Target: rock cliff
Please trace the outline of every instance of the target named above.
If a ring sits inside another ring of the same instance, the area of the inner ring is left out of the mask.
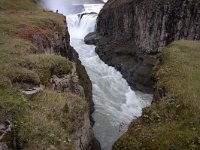
[[[192,40],[200,40],[200,1],[198,0],[149,0],[109,0],[108,2],[101,11],[98,17],[96,32],[100,39],[97,45],[96,50],[102,60],[111,65],[121,72],[131,86],[145,92],[153,92],[153,81],[150,75],[153,67],[159,62],[157,57],[164,47],[175,40],[183,39]]]

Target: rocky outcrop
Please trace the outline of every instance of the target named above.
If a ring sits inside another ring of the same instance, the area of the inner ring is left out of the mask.
[[[45,89],[42,87],[33,87],[35,88],[31,88],[24,90],[20,91],[25,95],[28,96],[32,96],[39,93],[43,91]]]
[[[99,36],[95,33],[97,32],[94,32],[90,33],[87,35],[86,36],[84,39],[84,42],[89,45],[96,45],[99,41]]]
[[[99,142],[95,139],[93,137],[94,135],[92,127],[90,125],[90,121],[88,117],[89,114],[87,113],[85,114],[84,115],[84,124],[82,128],[73,133],[73,138],[75,139],[74,141],[75,145],[79,145],[77,146],[82,150],[101,150]],[[88,143],[88,141],[92,141],[90,145],[86,145],[83,143]]]
[[[75,71],[75,73],[70,74],[66,75],[65,74],[62,78],[61,76],[60,78],[55,75],[52,76],[51,80],[52,86],[53,84],[53,89],[57,91],[58,92],[70,92],[74,94],[78,95],[82,97],[85,97],[84,90],[82,86],[80,84],[79,86],[79,81],[78,77]]]
[[[4,122],[0,122],[0,150],[15,150],[17,149],[16,144],[16,138],[12,123],[8,120]]]
[[[131,86],[145,92],[152,92],[154,83],[150,75],[153,67],[160,62],[158,60],[158,55],[166,45],[170,44],[172,41],[181,39],[194,40],[200,40],[200,0],[153,0],[155,1],[149,0],[109,0],[100,13],[98,17],[96,32],[99,34],[100,41],[98,42],[96,50],[102,60],[111,65],[121,72]]]
[[[68,55],[67,52],[71,47],[70,46],[70,37],[66,27],[64,26],[62,26],[57,23],[53,22],[50,22],[45,25],[45,26],[38,28],[40,27],[36,27],[28,25],[20,25],[20,30],[19,35],[21,38],[28,39],[34,44],[38,52],[46,54],[55,54],[60,55],[65,57]],[[66,20],[64,16],[63,17],[63,24],[66,25]]]

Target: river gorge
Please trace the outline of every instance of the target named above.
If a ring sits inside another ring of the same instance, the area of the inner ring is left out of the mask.
[[[75,14],[68,14],[66,10],[56,2],[56,5],[50,5],[50,9],[60,12],[66,15],[71,42],[71,44],[78,53],[82,63],[85,67],[90,78],[92,82],[93,92],[94,112],[92,116],[95,122],[93,128],[95,136],[100,143],[103,150],[111,150],[112,146],[117,139],[126,131],[128,126],[133,119],[137,117],[141,116],[143,108],[149,106],[152,100],[152,95],[143,93],[138,91],[133,91],[126,81],[118,71],[114,68],[106,64],[100,59],[98,55],[95,51],[96,46],[92,45],[88,45],[84,43],[84,37],[89,33],[95,31],[96,25],[96,21],[98,14],[103,7],[104,4],[83,4],[82,7],[83,9],[79,12]],[[63,4],[65,4],[63,0]]]
[[[0,150],[127,150],[200,150],[200,69],[200,0],[194,0],[59,0],[0,0]]]

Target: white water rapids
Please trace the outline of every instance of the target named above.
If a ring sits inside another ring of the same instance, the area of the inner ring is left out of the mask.
[[[85,44],[83,38],[89,33],[94,31],[95,29],[97,14],[84,15],[81,20],[76,13],[72,15],[67,15],[68,26],[71,38],[71,44],[79,54],[80,59],[82,63],[85,67],[90,78],[92,82],[93,88],[93,99],[95,106],[95,111],[92,116],[93,116],[95,123],[93,129],[96,137],[100,142],[103,150],[111,150],[113,143],[126,131],[128,126],[132,120],[136,117],[141,116],[143,108],[151,104],[152,95],[144,94],[140,92],[135,92],[129,87],[127,82],[122,76],[120,72],[116,71],[114,68],[107,65],[99,58],[95,51],[95,46]],[[97,13],[100,11],[104,4],[85,4],[84,6],[85,10],[84,10],[78,14],[85,13],[95,12]],[[57,8],[59,11],[64,13],[63,6],[61,6],[62,10],[59,10],[59,7]]]
[[[77,14],[75,15],[71,15],[67,17],[68,25],[71,38],[71,44],[79,54],[81,62],[85,67],[90,78],[92,82],[93,88],[93,100],[95,104],[95,111],[93,115],[92,115],[95,121],[94,130],[96,138],[100,141],[103,150],[110,150],[113,144],[126,130],[129,123],[136,117],[141,116],[142,108],[150,105],[152,97],[149,95],[140,93],[136,93],[129,87],[127,82],[122,76],[120,72],[116,71],[114,68],[107,65],[99,58],[95,51],[95,46],[86,45],[83,40],[85,36],[89,33],[94,31],[96,22],[97,15],[92,14],[90,15],[84,15],[80,21]],[[99,12],[103,5],[84,5],[85,9],[85,12]]]

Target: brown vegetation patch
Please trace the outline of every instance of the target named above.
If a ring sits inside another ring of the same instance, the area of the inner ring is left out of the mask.
[[[36,44],[34,38],[34,36],[38,36],[41,37],[43,45],[46,46],[50,43],[49,42],[53,39],[53,24],[47,24],[47,26],[43,28],[38,27],[24,24],[23,24],[19,26],[20,30],[19,34],[18,32],[19,37],[20,37],[27,40],[27,39],[31,41],[34,44]]]

